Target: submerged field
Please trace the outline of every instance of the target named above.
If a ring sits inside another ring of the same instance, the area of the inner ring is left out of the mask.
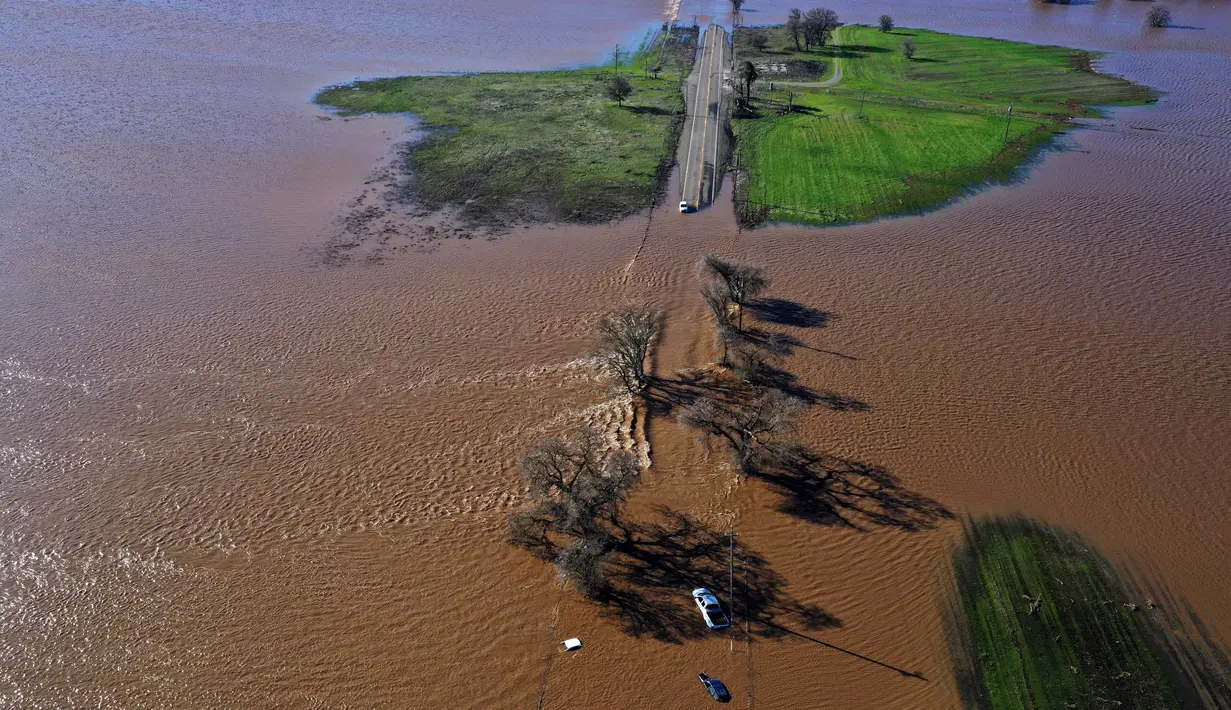
[[[615,65],[560,71],[389,78],[330,87],[318,94],[314,101],[348,115],[371,113],[414,114],[428,131],[426,139],[407,147],[401,165],[400,199],[430,209],[454,208],[465,221],[485,224],[536,221],[600,222],[630,214],[649,205],[666,183],[685,106],[678,84],[691,67],[697,36],[696,27],[676,27],[668,37],[661,32],[646,41],[633,58],[625,57],[617,71],[630,80],[634,93],[620,105],[606,96],[605,85],[617,69]]]
[[[782,220],[821,224],[858,221],[935,207],[984,182],[1008,179],[1016,168],[1067,126],[1070,117],[1097,115],[1097,106],[1142,103],[1153,99],[1152,91],[1122,79],[1092,72],[1090,53],[1063,48],[911,30],[883,33],[870,27],[852,26],[839,29],[841,47],[828,50],[842,65],[843,77],[838,87],[824,88],[796,85],[754,88],[753,116],[734,120],[743,175],[736,201],[744,221]],[[917,53],[908,60],[899,49],[905,39],[914,43]],[[793,48],[786,44],[777,50],[782,57],[793,56]],[[786,114],[787,91],[791,91],[794,110]]]

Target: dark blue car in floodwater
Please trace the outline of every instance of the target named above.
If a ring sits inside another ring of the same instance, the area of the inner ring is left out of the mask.
[[[711,678],[704,673],[700,673],[699,678],[708,693],[718,702],[726,703],[731,700],[731,695],[723,683],[719,680],[715,678]]]

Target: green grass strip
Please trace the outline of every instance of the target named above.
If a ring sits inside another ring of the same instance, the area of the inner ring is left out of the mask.
[[[1046,710],[1132,708],[1144,710],[1182,707],[1171,681],[1171,663],[1158,643],[1150,613],[1141,599],[1130,599],[1106,562],[1082,540],[1022,519],[992,519],[967,526],[965,544],[955,555],[958,588],[967,628],[965,656],[971,666],[960,670],[974,679],[967,687],[972,704],[993,710]]]

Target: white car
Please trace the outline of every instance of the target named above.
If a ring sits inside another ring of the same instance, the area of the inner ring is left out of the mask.
[[[697,588],[692,591],[693,598],[701,612],[707,626],[711,629],[717,629],[729,627],[730,623],[715,595],[706,588]]]
[[[689,203],[686,201],[680,201],[679,208],[681,213],[686,213],[690,211]]]

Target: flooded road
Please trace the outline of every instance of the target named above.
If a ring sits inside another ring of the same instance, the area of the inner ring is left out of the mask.
[[[939,612],[956,521],[934,518],[914,529],[856,515],[845,525],[805,514],[811,504],[753,482],[735,489],[720,462],[668,419],[651,423],[654,466],[631,505],[649,519],[656,504],[686,513],[763,557],[792,603],[825,613],[739,646],[720,636],[678,643],[629,634],[626,623],[557,588],[552,568],[502,543],[505,515],[522,500],[513,461],[539,438],[584,422],[613,427],[625,414],[583,362],[590,323],[614,304],[647,300],[668,310],[658,374],[705,364],[713,355],[692,267],[707,250],[769,266],[773,296],[803,308],[764,313],[766,324],[806,343],[786,366],[822,398],[799,437],[815,448],[884,468],[907,490],[955,513],[1022,512],[1072,528],[1187,601],[1224,643],[1231,635],[1226,560],[1231,554],[1231,455],[1224,439],[1231,426],[1231,133],[1231,8],[1224,2],[1171,4],[1178,29],[1143,32],[1141,3],[1116,0],[1066,6],[954,0],[943,7],[834,5],[843,20],[869,22],[888,11],[899,24],[1113,51],[1101,67],[1167,92],[1157,106],[1119,109],[1067,135],[1012,186],[994,188],[927,215],[842,228],[736,231],[724,191],[712,209],[684,216],[668,209],[607,227],[525,229],[495,241],[447,242],[379,264],[320,265],[337,218],[408,125],[399,118],[329,120],[305,101],[321,84],[388,73],[550,67],[595,61],[675,10],[661,1],[492,3],[25,3],[0,8],[0,121],[0,460],[0,708],[704,707],[697,671],[723,678],[742,704],[786,708],[947,708],[956,705]],[[750,4],[743,21],[780,21],[788,8],[777,1]],[[727,3],[682,3],[680,17],[722,18]],[[553,657],[554,643],[573,635],[587,642],[581,655]]]

